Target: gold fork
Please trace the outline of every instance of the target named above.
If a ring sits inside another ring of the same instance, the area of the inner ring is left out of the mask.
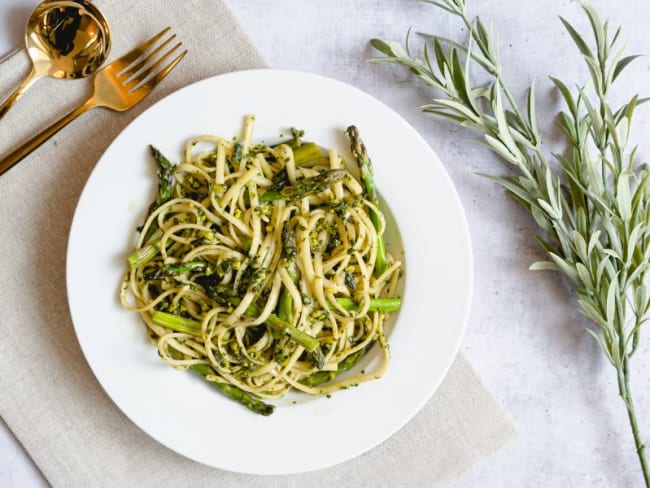
[[[125,111],[137,104],[171,71],[187,52],[186,49],[169,62],[166,60],[183,44],[179,42],[169,49],[163,55],[158,56],[175,37],[175,34],[170,36],[153,49],[157,42],[170,32],[171,28],[167,27],[147,41],[120,58],[98,71],[94,78],[94,88],[93,93],[89,99],[77,108],[38,134],[0,161],[0,174],[6,171],[25,157],[77,117],[90,109],[97,107],[103,107],[118,111]]]

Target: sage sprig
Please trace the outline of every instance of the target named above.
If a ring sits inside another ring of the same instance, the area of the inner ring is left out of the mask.
[[[423,59],[411,54],[408,36],[405,45],[373,39],[370,43],[385,56],[375,60],[403,65],[420,80],[442,95],[421,107],[424,112],[449,119],[483,134],[483,143],[516,169],[514,176],[504,177],[485,175],[499,184],[528,210],[542,231],[537,240],[548,255],[548,260],[533,264],[530,269],[560,271],[574,283],[579,311],[598,326],[588,330],[601,347],[607,359],[616,370],[619,393],[625,405],[646,487],[650,487],[650,475],[630,389],[630,361],[638,348],[641,328],[650,316],[650,299],[646,283],[650,258],[650,170],[646,164],[636,164],[636,147],[628,143],[635,108],[645,100],[635,95],[619,107],[608,102],[611,89],[624,70],[638,56],[625,56],[619,41],[621,29],[601,20],[596,10],[588,4],[582,4],[592,29],[593,47],[566,19],[560,18],[591,73],[589,83],[571,88],[560,79],[551,78],[566,103],[566,110],[559,114],[559,124],[569,145],[566,154],[552,154],[552,165],[543,149],[542,138],[536,120],[534,83],[529,87],[524,110],[520,107],[504,79],[497,43],[491,29],[478,19],[468,17],[465,0],[423,0],[460,18],[470,34],[467,46],[443,37],[424,33]],[[482,86],[473,86],[470,72],[475,66],[485,71],[490,81]]]

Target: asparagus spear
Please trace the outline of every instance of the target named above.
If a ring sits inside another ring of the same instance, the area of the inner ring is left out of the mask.
[[[127,259],[128,263],[130,269],[134,269],[142,266],[148,262],[152,259],[159,253],[160,249],[160,239],[155,241],[148,244],[132,253]]]
[[[171,199],[173,183],[174,183],[174,172],[175,166],[157,149],[153,146],[149,145],[150,152],[157,166],[158,186],[158,192],[156,198],[149,207],[146,219],[160,206]],[[154,221],[149,228],[145,237],[145,243],[151,236],[157,229],[157,222]],[[141,231],[143,226],[139,226],[137,231]]]
[[[153,146],[149,145],[150,152],[157,166],[157,174],[159,182],[157,195],[155,201],[149,206],[147,218],[161,205],[168,201],[171,197],[174,178],[174,170],[175,166],[157,149]],[[129,256],[127,261],[130,269],[134,269],[143,265],[150,261],[160,251],[160,239],[146,245]],[[154,221],[149,228],[145,238],[145,242],[149,240],[151,236],[157,229],[157,225]],[[141,230],[140,226],[137,230]]]
[[[322,353],[318,339],[298,329],[274,314],[270,314],[265,323],[275,328],[289,336],[308,351],[313,357],[319,368],[324,364],[324,357]],[[199,337],[201,336],[201,323],[195,320],[170,313],[159,311],[154,311],[152,315],[152,321],[156,324],[178,332],[190,334]],[[253,304],[246,309],[243,315],[252,319],[260,314],[260,309],[257,305]]]
[[[280,319],[276,314],[270,314],[264,323],[276,328],[290,337],[299,344],[304,347],[315,364],[319,368],[323,367],[325,360],[318,339],[298,329],[289,323]],[[256,305],[251,305],[244,314],[245,316],[254,317],[258,315],[260,311]]]
[[[299,382],[307,386],[317,386],[334,379],[342,373],[354,367],[367,352],[371,349],[375,342],[371,342],[368,346],[348,356],[342,361],[339,364],[336,371],[317,371]]]
[[[175,331],[190,334],[199,337],[201,336],[201,324],[199,321],[163,311],[154,311],[152,315],[153,322],[159,325]],[[275,314],[270,314],[265,323],[269,325],[277,328],[288,335],[310,352],[316,352],[319,348],[319,341],[314,337],[294,327],[290,324],[282,320]],[[252,303],[243,314],[245,317],[254,318],[259,314],[260,308],[256,305]]]
[[[374,341],[364,348],[350,355],[340,362],[336,371],[319,371],[299,381],[306,386],[317,386],[334,379],[344,372],[355,366],[361,359],[374,345]],[[391,312],[396,311],[400,308],[401,302],[400,298],[376,298],[370,300],[369,311]],[[343,297],[339,297],[335,300],[347,310],[353,310],[357,309],[357,305],[351,298]]]
[[[295,262],[295,258],[297,251],[297,247],[294,234],[289,226],[284,226],[282,233],[283,248],[282,252],[287,272],[292,282],[297,282],[297,274]],[[291,294],[284,286],[280,295],[278,307],[278,317],[286,322],[290,322],[292,318],[292,312],[293,300]],[[323,367],[325,359],[321,349],[319,347],[309,352],[309,356],[312,362],[320,368]]]
[[[362,181],[364,186],[364,197],[374,205],[379,207],[379,202],[374,182],[374,178],[371,161],[368,155],[364,144],[360,137],[358,129],[353,125],[346,128],[346,133],[350,139],[351,149],[359,167]],[[377,255],[374,270],[374,276],[380,276],[388,267],[385,243],[383,235],[378,238],[377,247]],[[370,211],[370,218],[377,230],[381,227],[379,216],[374,211]]]
[[[274,405],[268,404],[260,400],[249,393],[231,384],[208,380],[210,384],[214,386],[226,395],[243,405],[250,410],[258,414],[269,416],[274,412]],[[190,369],[204,377],[215,374],[213,370],[210,366],[202,364],[190,365]]]
[[[201,323],[195,320],[170,313],[159,311],[154,311],[152,315],[152,321],[156,324],[174,331],[193,335],[199,337],[201,336]]]
[[[294,161],[297,166],[306,165],[309,163],[323,159],[323,161],[328,161],[328,159],[323,157],[323,153],[320,147],[314,143],[310,142],[308,143],[304,143],[300,146],[293,149]]]
[[[320,366],[325,362],[318,339],[298,329],[286,321],[274,314],[270,314],[265,323],[270,326],[289,336],[308,351]],[[155,311],[151,319],[159,325],[178,331],[201,336],[201,324],[197,321],[161,311]],[[209,282],[209,277],[203,280],[197,280],[206,290],[207,295],[219,303],[236,306],[241,302],[241,298],[234,293],[230,287]],[[244,311],[243,316],[250,318],[256,318],[261,312],[260,307],[253,303]]]
[[[347,172],[343,169],[334,169],[309,178],[304,178],[296,182],[296,185],[287,185],[279,189],[270,190],[261,195],[260,202],[266,202],[281,199],[294,199],[301,198],[307,195],[318,193],[324,191],[331,184],[339,181],[343,179]]]
[[[151,145],[149,147],[152,156],[157,166],[157,174],[159,181],[158,193],[155,201],[151,205],[149,209],[149,215],[157,208],[171,198],[172,191],[172,187],[174,180],[174,170],[175,166],[157,149]]]
[[[274,405],[268,404],[260,400],[251,394],[233,385],[221,382],[210,380],[206,380],[212,385],[226,395],[244,406],[255,413],[266,416],[271,415],[274,411]],[[207,379],[207,375],[216,375],[212,367],[206,364],[195,364],[188,367],[189,369]],[[170,354],[176,359],[182,359],[181,353],[174,351]]]
[[[297,282],[297,275],[295,261],[295,257],[297,252],[297,248],[294,234],[289,226],[285,225],[282,231],[282,239],[283,245],[282,254],[287,273],[293,283]],[[292,317],[292,309],[293,301],[291,295],[284,286],[280,295],[278,309],[278,316],[283,320],[290,321]]]
[[[388,297],[384,298],[374,298],[370,300],[368,311],[393,312],[399,310],[401,303],[401,299],[397,297]],[[336,302],[346,310],[350,311],[354,311],[358,310],[358,306],[352,298],[346,297],[337,297]]]

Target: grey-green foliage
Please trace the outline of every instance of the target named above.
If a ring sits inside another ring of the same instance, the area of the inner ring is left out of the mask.
[[[551,260],[533,264],[532,269],[551,269],[561,271],[576,283],[582,312],[606,330],[605,351],[611,361],[620,362],[615,328],[627,325],[621,319],[631,312],[635,323],[625,331],[625,344],[635,349],[637,333],[650,305],[644,282],[650,248],[650,193],[647,165],[634,166],[635,148],[628,150],[628,137],[633,114],[639,100],[637,96],[615,110],[607,103],[606,98],[613,82],[633,57],[622,57],[621,50],[610,60],[620,29],[610,35],[608,22],[603,24],[592,7],[584,6],[591,22],[597,45],[595,54],[571,25],[562,19],[581,51],[592,76],[591,90],[577,86],[575,96],[559,79],[551,78],[567,102],[568,110],[560,114],[560,125],[572,147],[570,155],[555,154],[561,171],[554,170],[547,162],[541,146],[542,139],[535,120],[535,83],[528,90],[526,114],[522,113],[504,82],[497,48],[489,31],[479,19],[471,23],[465,13],[465,2],[457,0],[428,1],[460,16],[472,33],[469,45],[463,46],[440,37],[429,36],[432,48],[425,44],[424,59],[412,57],[408,46],[375,40],[371,44],[387,56],[376,60],[395,62],[408,67],[416,76],[442,92],[446,97],[435,99],[422,107],[423,111],[445,117],[484,133],[484,142],[499,156],[519,169],[520,175],[506,178],[485,175],[500,184],[527,209],[544,232],[538,239]],[[495,78],[486,86],[472,87],[469,74],[472,59]]]
[[[591,27],[593,46],[565,19],[560,19],[576,45],[589,70],[591,80],[573,88],[556,78],[551,78],[566,103],[567,109],[559,115],[559,124],[571,149],[565,154],[553,154],[554,164],[550,165],[542,148],[542,137],[536,122],[534,82],[529,88],[524,109],[520,108],[504,80],[497,43],[491,29],[478,18],[470,21],[464,0],[424,0],[460,18],[470,33],[467,46],[445,38],[424,33],[424,54],[420,59],[411,53],[408,36],[405,45],[373,39],[371,44],[385,56],[374,60],[404,65],[421,81],[436,89],[440,96],[421,107],[422,111],[449,119],[483,134],[483,142],[502,159],[517,169],[515,177],[486,176],[501,185],[528,210],[543,232],[536,238],[548,254],[548,260],[532,264],[531,269],[560,271],[574,282],[580,311],[598,325],[599,333],[589,329],[618,373],[619,391],[626,404],[647,486],[650,482],[629,388],[629,360],[638,347],[640,330],[648,316],[650,298],[645,284],[650,252],[650,170],[646,164],[635,164],[636,146],[630,146],[628,139],[635,109],[646,100],[633,95],[627,103],[614,107],[608,102],[611,89],[623,71],[637,56],[625,56],[619,40],[621,29],[602,21],[593,6],[582,4]],[[490,81],[485,85],[473,86],[470,72],[475,66],[484,70]]]

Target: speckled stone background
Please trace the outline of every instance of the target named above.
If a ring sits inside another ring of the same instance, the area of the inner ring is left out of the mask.
[[[369,37],[403,40],[408,29],[433,32],[461,40],[466,32],[448,15],[423,2],[412,0],[290,1],[230,0],[231,6],[271,67],[297,69],[323,74],[350,83],[379,98],[407,119],[432,145],[455,182],[470,222],[475,258],[475,295],[469,327],[462,350],[516,424],[521,436],[468,473],[455,487],[635,487],[643,485],[624,408],[618,397],[615,374],[591,337],[583,331],[589,324],[577,314],[569,285],[555,274],[528,271],[529,264],[543,257],[533,238],[537,230],[529,218],[503,191],[475,173],[505,174],[509,169],[472,139],[474,135],[451,124],[424,116],[416,109],[433,95],[427,88],[400,82],[409,78],[403,69],[367,62],[374,54],[368,43]],[[530,80],[537,79],[539,121],[550,152],[563,150],[554,122],[561,104],[547,76],[558,76],[570,84],[585,82],[589,74],[558,19],[561,14],[585,32],[589,27],[576,2],[565,0],[468,0],[471,12],[492,23],[499,36],[508,81],[521,100]],[[594,1],[601,14],[624,26],[622,35],[630,53],[650,53],[647,20],[650,16],[650,3],[640,0]],[[0,485],[20,487],[40,486],[44,483],[10,434],[0,434]],[[641,430],[650,444],[650,332],[646,329],[633,364],[633,386]],[[3,49],[21,42],[20,31],[14,27],[15,20],[31,11],[35,0],[2,0],[0,7]],[[641,58],[621,79],[616,93],[650,95],[650,61]],[[641,145],[639,155],[645,160],[650,159],[650,121],[648,106],[639,109],[633,136]],[[412,37],[414,47],[420,43],[416,36]]]

